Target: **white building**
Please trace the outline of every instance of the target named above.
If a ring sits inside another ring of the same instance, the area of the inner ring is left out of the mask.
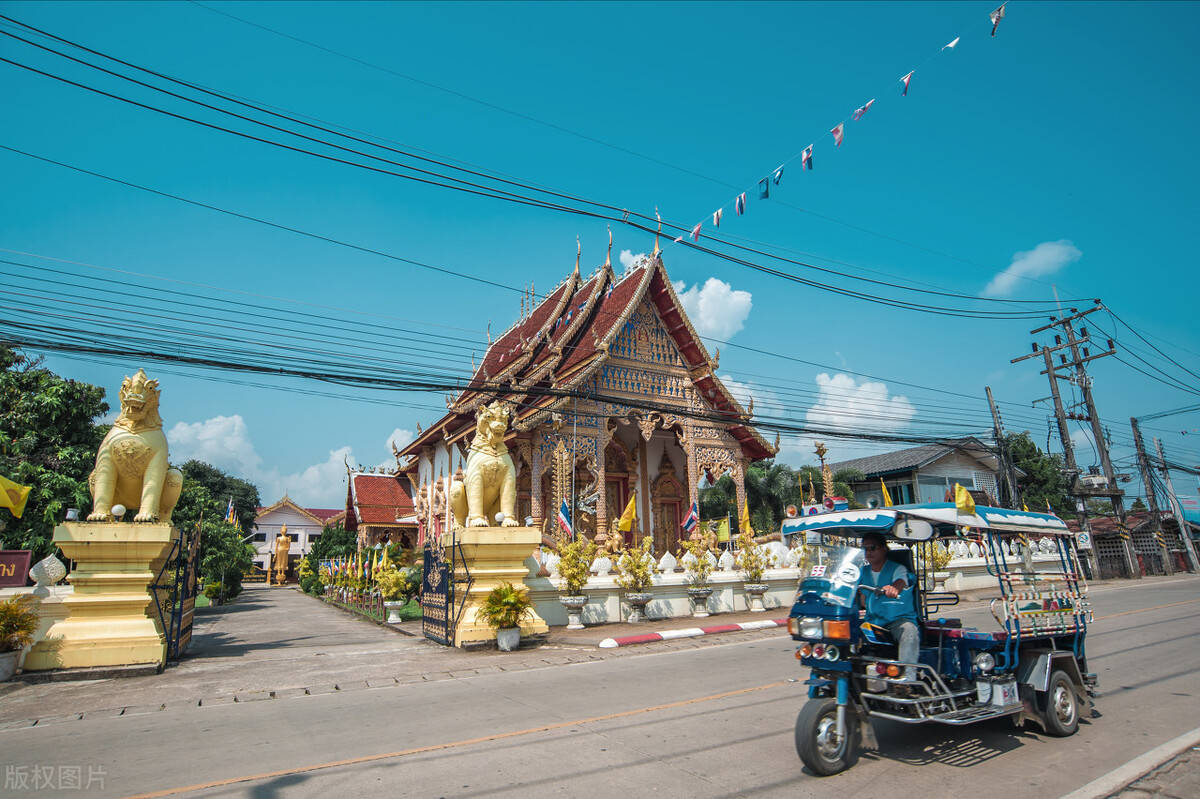
[[[295,563],[308,552],[311,546],[320,536],[325,526],[344,521],[346,511],[339,509],[301,508],[286,495],[272,506],[258,508],[256,518],[256,530],[252,542],[255,549],[255,567],[266,571],[274,552],[274,542],[285,524],[291,540],[289,552],[289,579],[295,579]]]

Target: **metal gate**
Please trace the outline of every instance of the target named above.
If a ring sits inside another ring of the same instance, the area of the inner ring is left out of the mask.
[[[154,614],[165,637],[168,660],[177,660],[184,654],[191,639],[193,624],[197,582],[198,554],[201,534],[198,528],[190,534],[178,530],[169,552],[150,587],[154,603]]]
[[[427,541],[424,553],[424,564],[421,593],[422,629],[425,637],[447,646],[454,645],[454,632],[464,610],[469,590],[473,580],[455,536],[451,535],[451,543],[448,548],[442,544],[439,536],[433,535]]]
[[[1118,535],[1094,535],[1093,538],[1099,574],[1096,576],[1100,579],[1121,578],[1130,577],[1126,564],[1123,539]]]

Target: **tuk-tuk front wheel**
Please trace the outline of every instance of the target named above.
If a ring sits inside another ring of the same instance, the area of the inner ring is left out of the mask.
[[[838,706],[836,700],[831,698],[809,699],[800,711],[795,727],[795,742],[797,753],[805,765],[817,776],[829,776],[848,769],[857,761],[860,747],[860,734],[857,717],[852,707],[847,707],[845,714],[845,730],[840,736],[837,731]]]
[[[1074,685],[1065,672],[1058,670],[1051,674],[1045,698],[1045,705],[1043,716],[1046,732],[1051,735],[1059,737],[1070,736],[1076,732],[1079,722],[1079,701]]]

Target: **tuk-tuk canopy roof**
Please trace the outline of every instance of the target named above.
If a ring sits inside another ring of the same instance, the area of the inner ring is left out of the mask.
[[[936,534],[948,534],[952,528],[967,526],[978,529],[988,529],[1002,533],[1006,532],[1042,535],[1071,535],[1065,523],[1055,515],[977,505],[973,514],[961,514],[954,503],[925,503],[870,509],[837,511],[786,519],[782,523],[782,535],[786,537],[803,532],[847,529],[862,532],[873,531],[889,535],[897,522],[907,519],[924,521],[933,527]]]

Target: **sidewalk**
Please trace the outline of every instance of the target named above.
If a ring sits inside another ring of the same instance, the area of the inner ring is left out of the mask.
[[[534,669],[674,649],[683,649],[784,634],[779,628],[667,641],[652,645],[599,649],[600,641],[611,636],[662,631],[695,625],[693,618],[652,620],[641,624],[606,624],[575,631],[556,626],[541,640],[510,654],[488,649],[465,651],[430,642],[421,635],[420,621],[381,626],[290,588],[248,585],[233,604],[197,610],[192,644],[186,657],[160,674],[73,682],[25,682],[19,677],[0,685],[0,731],[99,716],[119,716],[406,685],[475,676],[480,673]],[[785,617],[786,608],[761,613],[720,614],[704,621],[719,624]]]

